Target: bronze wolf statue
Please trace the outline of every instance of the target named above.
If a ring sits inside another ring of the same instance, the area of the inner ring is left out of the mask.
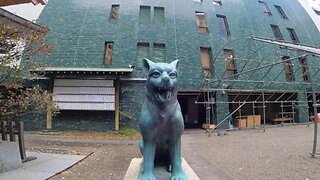
[[[143,155],[142,171],[139,177],[140,180],[152,180],[156,179],[153,172],[154,164],[160,164],[167,165],[167,167],[171,166],[171,180],[183,180],[188,179],[181,166],[181,138],[184,128],[184,124],[180,106],[177,100],[177,88],[178,84],[177,79],[177,68],[179,61],[176,60],[169,64],[167,63],[155,63],[145,58],[143,61],[143,68],[147,75],[146,90],[146,99],[142,107],[139,125],[141,134],[143,139],[140,143],[140,149]]]

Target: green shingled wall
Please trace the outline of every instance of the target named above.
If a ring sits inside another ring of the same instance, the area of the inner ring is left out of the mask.
[[[50,57],[41,57],[41,61],[59,67],[126,67],[130,64],[137,67],[130,77],[137,78],[144,77],[142,69],[138,67],[137,56],[137,42],[143,42],[150,43],[151,48],[153,43],[165,43],[166,56],[165,61],[170,62],[176,59],[180,59],[180,88],[184,90],[198,90],[202,87],[203,79],[201,72],[200,53],[200,47],[211,47],[213,56],[218,58],[214,64],[214,78],[221,78],[225,69],[223,55],[220,50],[228,43],[236,39],[252,35],[273,38],[273,34],[269,24],[278,25],[285,40],[290,41],[286,27],[294,28],[301,43],[318,46],[320,45],[320,37],[318,31],[305,11],[296,0],[265,0],[273,15],[266,16],[257,0],[222,0],[222,6],[214,6],[210,0],[199,3],[189,0],[126,0],[92,0],[88,1],[82,0],[50,0],[44,9],[37,23],[49,26],[50,31],[46,37],[54,46],[54,51]],[[143,83],[134,81],[130,82],[125,81],[121,83],[120,110],[132,114],[135,123],[138,118],[144,92]],[[225,47],[239,50],[236,55],[243,58],[254,56],[258,60],[267,56],[263,63],[268,64],[272,59],[279,60],[279,54],[272,54],[274,47],[268,46],[258,53],[250,54],[262,45],[261,44],[246,40],[238,40],[237,43],[233,43]],[[230,30],[232,36],[226,37],[219,34],[216,16],[218,14],[226,16]],[[197,31],[195,11],[205,12],[209,33],[201,33]],[[104,45],[106,41],[113,41],[114,45],[112,61],[112,65],[103,65]],[[139,24],[139,11],[140,5],[151,6],[150,23]],[[163,24],[154,22],[154,7],[164,7],[165,16]],[[278,66],[273,68],[268,75],[269,80],[276,78],[280,81],[285,81],[284,73],[278,76],[282,68]],[[109,21],[109,15],[112,4],[120,4],[118,20]],[[242,75],[239,79],[251,78],[253,80],[259,80],[268,70],[263,68],[259,73]],[[221,104],[217,109],[217,116],[219,120],[223,119],[228,112],[228,104]],[[231,86],[236,89],[265,88],[249,82],[244,88],[243,83],[235,83]],[[257,63],[246,64],[245,61],[237,61],[238,70],[246,70],[257,67]],[[282,19],[276,10],[273,4],[280,5],[288,16],[288,20]],[[279,50],[280,54],[286,54],[293,58],[298,54],[287,50]],[[216,95],[217,101],[228,101],[226,96]],[[289,89],[285,86],[271,85],[267,88],[274,89],[278,88]],[[301,82],[301,73],[298,69],[294,77]],[[317,62],[311,60],[310,67],[317,67]],[[212,88],[221,88],[221,84],[211,84]],[[295,89],[295,85],[288,88]],[[313,68],[311,73],[318,69]]]

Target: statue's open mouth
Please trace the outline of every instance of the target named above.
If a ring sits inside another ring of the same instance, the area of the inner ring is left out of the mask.
[[[171,99],[173,92],[173,88],[168,89],[162,88],[158,88],[156,89],[155,90],[157,99],[162,102],[167,101],[169,101]]]

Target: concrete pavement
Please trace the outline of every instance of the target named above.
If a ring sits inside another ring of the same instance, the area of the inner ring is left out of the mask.
[[[72,166],[86,157],[86,156],[77,155],[61,154],[42,153],[38,152],[27,152],[28,157],[32,156],[37,158],[37,159],[23,163],[24,164],[20,167],[14,170],[8,171],[0,174],[0,179],[3,180],[11,180],[15,179],[32,180],[43,180],[53,176],[58,173]]]

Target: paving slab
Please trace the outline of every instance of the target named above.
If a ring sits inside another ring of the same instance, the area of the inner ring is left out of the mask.
[[[11,171],[5,172],[0,174],[0,179],[3,180],[21,179],[28,180],[43,180],[53,176],[60,172],[61,172],[75,164],[85,158],[86,156],[77,155],[61,154],[44,153],[38,152],[27,152],[27,156],[33,156],[37,158],[37,159],[27,162],[23,163],[21,167],[17,169]]]

